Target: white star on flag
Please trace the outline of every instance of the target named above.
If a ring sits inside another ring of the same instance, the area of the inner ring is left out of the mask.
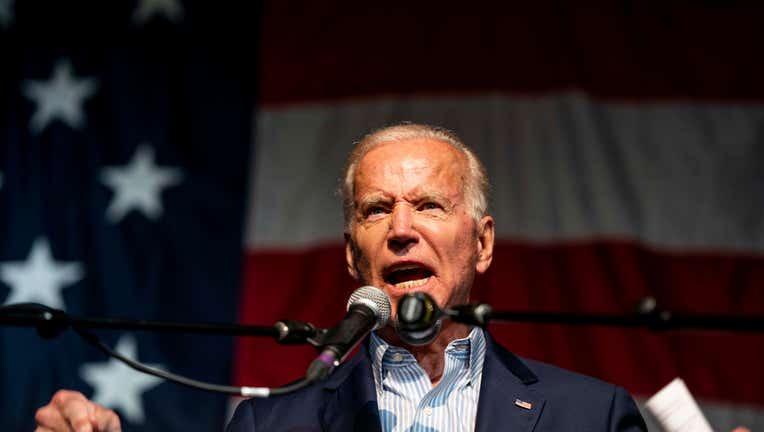
[[[85,99],[91,97],[96,91],[99,83],[93,78],[86,78],[76,79],[73,74],[71,63],[66,59],[57,61],[51,78],[47,81],[26,80],[22,86],[22,93],[36,104],[36,109],[30,121],[30,130],[37,135],[56,119],[61,120],[73,129],[79,129],[84,126],[85,118],[83,107]]]
[[[127,165],[120,167],[106,167],[101,170],[101,181],[114,189],[114,196],[106,212],[107,220],[113,223],[117,223],[132,209],[141,210],[148,219],[157,219],[163,212],[160,195],[164,188],[178,184],[184,179],[181,169],[157,166],[154,161],[154,150],[149,144],[142,144],[137,149],[131,160]]]
[[[176,23],[182,20],[184,12],[183,8],[179,0],[140,0],[138,5],[133,14],[133,22],[138,25],[143,25],[156,15],[160,14],[165,16],[171,22]]]
[[[136,424],[143,423],[145,416],[142,394],[162,383],[162,379],[136,371],[116,359],[111,359],[107,362],[87,363],[82,365],[80,369],[80,377],[95,389],[91,399],[95,402],[109,408],[119,410],[124,417],[129,421]],[[118,341],[115,350],[126,357],[137,361],[137,343],[133,335],[123,335]],[[157,369],[163,369],[163,365],[155,364],[148,364],[148,366]]]
[[[12,10],[11,11],[14,1],[15,0],[0,0],[0,28],[6,29],[10,27],[13,21],[14,17]]]
[[[34,302],[43,304],[53,308],[65,309],[65,304],[61,292],[65,286],[78,282],[84,275],[83,265],[75,262],[67,263],[55,261],[52,257],[48,240],[44,238],[37,238],[33,244],[26,261],[20,262],[8,262],[0,263],[0,279],[11,287],[11,291],[4,304],[28,302]]]

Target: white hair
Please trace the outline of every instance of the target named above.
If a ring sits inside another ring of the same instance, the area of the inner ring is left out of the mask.
[[[345,229],[349,230],[355,212],[354,183],[357,167],[360,161],[370,150],[383,143],[416,139],[428,139],[437,140],[448,144],[458,150],[464,155],[467,165],[467,177],[463,184],[463,191],[468,213],[477,223],[485,216],[488,209],[488,198],[490,186],[484,166],[470,148],[460,140],[456,134],[447,129],[435,126],[405,122],[372,131],[355,144],[346,161],[340,186],[339,193],[342,199],[345,225]]]

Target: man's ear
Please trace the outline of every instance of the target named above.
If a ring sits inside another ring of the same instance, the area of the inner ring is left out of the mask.
[[[477,236],[477,254],[476,271],[480,274],[484,273],[489,267],[492,261],[494,245],[494,222],[492,216],[484,216],[478,225]]]
[[[344,233],[345,245],[346,263],[348,272],[357,282],[358,276],[355,265],[355,258],[353,250],[354,248],[353,241],[350,233],[346,232]]]

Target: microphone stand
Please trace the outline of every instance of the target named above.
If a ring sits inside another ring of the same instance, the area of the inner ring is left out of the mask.
[[[444,317],[457,322],[485,327],[491,322],[517,322],[574,325],[593,325],[619,327],[646,328],[653,331],[661,331],[682,329],[713,330],[747,332],[764,332],[764,317],[756,316],[711,315],[676,314],[670,311],[659,309],[654,298],[650,297],[643,298],[638,305],[636,314],[622,315],[520,311],[494,311],[489,304],[472,304],[458,305],[443,311],[430,295],[420,292],[405,294],[399,302],[396,328],[402,336],[422,334],[434,329]]]
[[[197,389],[246,397],[267,397],[271,395],[290,393],[310,385],[313,380],[303,379],[283,387],[275,388],[225,386],[198,381],[179,375],[146,366],[115,351],[102,342],[89,329],[102,329],[193,333],[244,336],[261,336],[274,338],[279,344],[289,345],[309,343],[319,347],[326,330],[315,328],[312,324],[299,321],[289,320],[280,321],[272,326],[264,326],[206,323],[187,323],[100,317],[71,317],[63,311],[34,303],[9,304],[0,308],[0,326],[34,327],[42,338],[49,339],[55,338],[70,328],[88,342],[107,354],[125,363],[133,369]]]
[[[487,304],[460,305],[442,312],[454,321],[484,327],[490,322],[516,322],[579,325],[595,325],[617,327],[642,327],[654,331],[660,331],[684,329],[733,331],[742,332],[764,332],[764,317],[721,315],[708,315],[676,314],[670,311],[658,309],[655,301],[651,296],[641,300],[638,306],[636,314],[620,315],[543,312],[495,311]]]
[[[0,326],[34,327],[42,338],[49,339],[56,337],[69,328],[84,329],[100,329],[208,334],[239,336],[271,337],[281,344],[300,344],[311,343],[315,345],[315,339],[322,332],[309,323],[291,320],[280,321],[272,326],[243,325],[214,323],[189,323],[102,317],[73,317],[60,310],[36,303],[20,303],[0,307]]]

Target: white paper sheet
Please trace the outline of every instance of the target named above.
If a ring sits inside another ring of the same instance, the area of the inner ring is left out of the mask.
[[[679,378],[676,378],[650,398],[644,405],[647,409],[657,420],[665,432],[714,432],[683,381]]]

